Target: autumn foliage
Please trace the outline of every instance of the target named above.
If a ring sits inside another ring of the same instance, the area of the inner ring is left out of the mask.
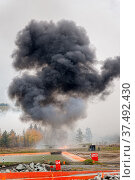
[[[31,125],[30,128],[29,128],[25,131],[23,131],[22,135],[17,135],[15,131],[13,130],[12,129],[9,133],[6,131],[5,130],[2,134],[0,131],[0,147],[7,147],[5,148],[12,147],[31,147],[35,145],[41,140],[43,136],[42,137],[42,133],[41,129],[38,129],[37,126],[32,127]]]
[[[34,145],[42,139],[42,135],[41,132],[35,129],[28,129],[24,135],[25,141],[25,146],[33,146]]]

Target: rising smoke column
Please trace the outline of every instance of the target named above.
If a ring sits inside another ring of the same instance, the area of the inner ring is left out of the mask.
[[[44,124],[48,124],[53,127],[65,125],[70,125],[77,120],[85,117],[86,103],[86,99],[91,96],[102,94],[110,84],[114,78],[119,77],[120,71],[120,59],[118,56],[105,60],[100,73],[95,69],[95,61],[96,57],[94,48],[93,48],[85,31],[82,27],[77,26],[74,22],[63,20],[57,23],[42,21],[39,22],[32,20],[23,30],[18,33],[16,41],[16,45],[17,47],[13,54],[13,65],[17,71],[25,71],[20,77],[16,77],[11,84],[9,88],[9,97],[16,100],[16,104],[22,108],[23,112],[22,120],[28,120],[39,121]],[[29,71],[34,71],[33,75],[30,75]]]

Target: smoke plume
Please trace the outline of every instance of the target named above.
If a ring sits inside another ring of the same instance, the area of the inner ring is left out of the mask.
[[[86,104],[86,100],[88,97],[104,93],[106,89],[113,79],[119,77],[120,71],[120,59],[118,56],[105,60],[100,73],[95,69],[95,58],[96,60],[95,50],[91,44],[85,30],[81,27],[77,26],[74,22],[63,20],[57,23],[42,21],[38,22],[33,19],[25,28],[18,33],[16,41],[16,45],[17,47],[13,54],[13,65],[15,69],[22,72],[21,76],[14,79],[9,88],[9,97],[16,100],[16,104],[22,108],[23,112],[22,120],[28,120],[39,121],[44,124],[48,124],[53,127],[66,125],[70,125],[77,120],[85,117]],[[34,74],[30,74],[31,70]]]

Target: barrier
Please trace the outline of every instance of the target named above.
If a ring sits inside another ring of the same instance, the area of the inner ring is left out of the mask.
[[[97,161],[98,161],[98,153],[91,153],[91,155],[90,155],[92,160]]]
[[[56,160],[55,162],[56,166],[56,170],[61,170],[61,165],[60,160]]]
[[[88,176],[81,176],[67,177],[68,176],[64,177],[59,177],[45,178],[38,178],[38,179],[39,180],[85,180],[92,179],[97,175],[90,175]],[[37,180],[37,179],[27,179],[28,180]],[[25,180],[25,179],[21,179],[21,180]]]
[[[119,170],[115,170],[109,171],[111,170],[107,170],[103,171],[64,171],[54,172],[56,171],[48,172],[23,172],[7,173],[0,173],[0,178],[1,180],[12,179],[23,179],[27,178],[27,180],[29,179],[30,180],[37,180],[35,179],[41,180],[46,179],[44,180],[49,179],[60,179],[58,178],[63,179],[89,179],[94,177],[98,174],[96,173],[104,173],[104,175],[108,173],[110,174],[114,174],[114,175],[118,174]]]

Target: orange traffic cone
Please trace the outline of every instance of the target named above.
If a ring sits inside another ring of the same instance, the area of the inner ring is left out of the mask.
[[[102,172],[101,180],[105,179],[104,178],[104,172]]]

